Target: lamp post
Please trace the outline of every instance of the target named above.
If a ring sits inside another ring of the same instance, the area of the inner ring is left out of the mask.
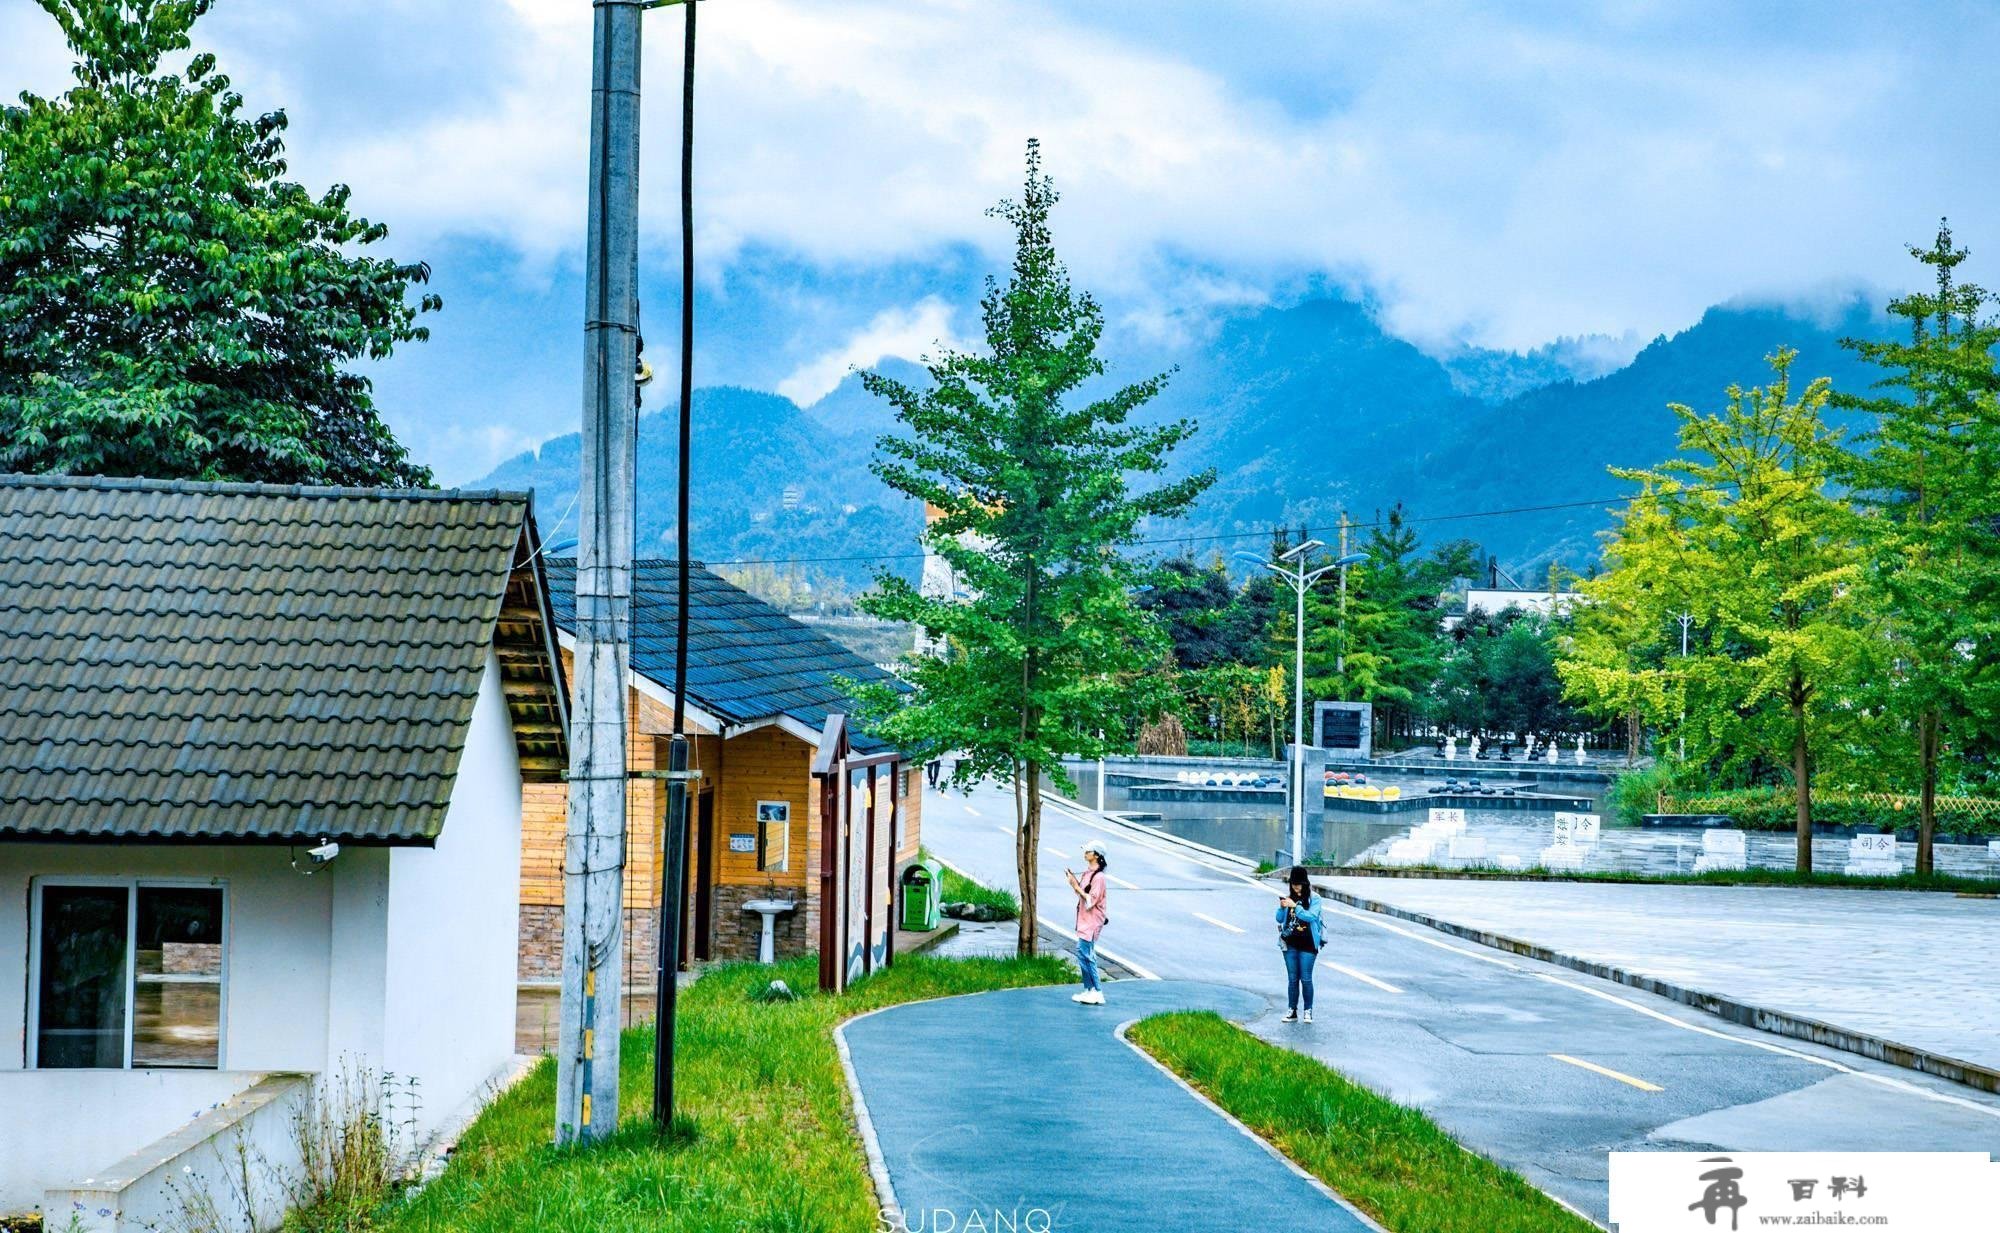
[[[1305,786],[1303,782],[1303,673],[1305,597],[1311,586],[1328,573],[1345,568],[1368,559],[1366,553],[1350,553],[1316,569],[1306,570],[1307,559],[1312,551],[1326,546],[1319,540],[1309,539],[1279,555],[1277,561],[1267,561],[1250,553],[1237,553],[1238,557],[1266,568],[1284,580],[1295,592],[1295,644],[1294,725],[1290,774],[1292,789],[1292,852],[1295,863],[1304,860],[1304,812]]]

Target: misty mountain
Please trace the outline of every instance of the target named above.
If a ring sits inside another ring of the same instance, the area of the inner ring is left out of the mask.
[[[1193,419],[1200,429],[1172,466],[1174,474],[1214,466],[1218,482],[1186,520],[1149,533],[1155,552],[1258,550],[1274,523],[1305,525],[1325,539],[1343,510],[1363,524],[1399,500],[1427,539],[1474,537],[1523,578],[1553,558],[1584,567],[1624,485],[1606,475],[1606,465],[1648,465],[1672,453],[1675,425],[1668,403],[1717,408],[1731,383],[1749,386],[1769,379],[1764,357],[1782,346],[1798,349],[1795,384],[1825,374],[1841,388],[1861,390],[1875,375],[1838,344],[1843,336],[1881,337],[1887,321],[1859,299],[1834,313],[1811,316],[1765,306],[1717,306],[1680,334],[1656,338],[1628,362],[1603,372],[1618,344],[1604,339],[1566,340],[1524,355],[1466,350],[1440,360],[1383,331],[1364,306],[1332,298],[1237,315],[1186,354],[1147,417]],[[852,376],[808,409],[775,394],[728,387],[697,390],[694,403],[695,479],[691,533],[696,555],[712,561],[802,560],[801,571],[864,585],[881,567],[914,576],[921,512],[867,470],[875,438],[894,427],[893,414]],[[580,438],[572,433],[501,465],[480,485],[536,489],[538,516],[550,537],[573,535]],[[641,416],[638,452],[640,553],[665,556],[673,553],[674,414],[670,405]],[[892,360],[883,371],[920,385],[923,369]],[[1121,380],[1154,369],[1121,362]]]

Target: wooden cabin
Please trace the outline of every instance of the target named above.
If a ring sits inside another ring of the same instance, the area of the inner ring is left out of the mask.
[[[813,764],[829,716],[851,710],[839,680],[894,681],[893,676],[809,625],[793,619],[698,564],[692,570],[687,706],[691,766],[701,772],[688,820],[686,920],[681,962],[756,958],[763,918],[743,907],[754,900],[795,899],[799,907],[775,922],[775,956],[783,958],[819,949],[823,830]],[[635,564],[628,722],[629,768],[636,772],[666,769],[672,726],[676,593],[675,563],[650,559]],[[520,969],[523,983],[544,984],[560,979],[566,787],[558,782],[524,788]],[[625,977],[627,990],[651,988],[662,880],[667,784],[661,779],[636,777],[629,782],[625,914]],[[920,765],[900,759],[876,768],[874,884],[869,949],[887,956],[898,875],[918,855],[923,781]],[[547,568],[566,671],[574,649],[574,561],[552,558]],[[889,753],[880,743],[849,731],[854,754]]]

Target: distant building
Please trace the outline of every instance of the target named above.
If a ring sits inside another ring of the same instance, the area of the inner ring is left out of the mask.
[[[1566,616],[1583,598],[1575,591],[1562,590],[1486,587],[1466,589],[1462,603],[1448,604],[1442,617],[1443,629],[1455,629],[1467,615],[1478,612],[1494,617],[1510,608],[1546,616]]]
[[[784,487],[781,493],[781,504],[786,511],[796,510],[803,501],[803,490],[799,485],[791,484]]]

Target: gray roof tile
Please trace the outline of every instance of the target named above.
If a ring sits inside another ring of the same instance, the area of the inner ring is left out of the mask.
[[[530,504],[523,494],[414,492],[0,475],[0,836],[291,839],[427,842],[437,837]]]
[[[896,684],[897,678],[819,631],[790,617],[695,562],[691,562],[688,702],[734,726],[788,716],[818,732],[830,712],[852,713],[852,703],[836,678]],[[631,662],[633,669],[669,690],[673,684],[678,585],[675,561],[646,558],[635,562]],[[549,585],[558,625],[575,632],[575,560],[569,557],[548,560]],[[850,727],[850,740],[857,749],[874,752],[886,746]]]

